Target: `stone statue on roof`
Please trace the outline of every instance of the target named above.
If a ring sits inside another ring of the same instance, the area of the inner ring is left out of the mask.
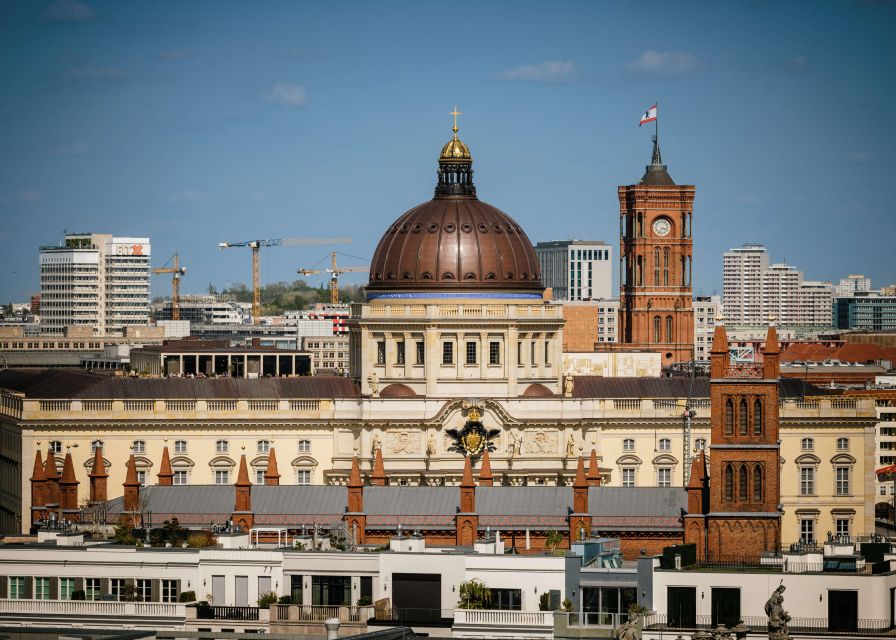
[[[768,624],[768,634],[769,640],[790,640],[787,623],[792,619],[783,607],[783,593],[786,588],[782,582],[770,596],[765,605],[765,613],[769,617]]]
[[[641,631],[636,624],[637,617],[635,614],[629,613],[627,619],[620,624],[615,630],[615,640],[641,640]]]

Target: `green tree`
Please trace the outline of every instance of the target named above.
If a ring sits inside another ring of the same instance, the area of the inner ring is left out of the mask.
[[[491,590],[480,580],[475,578],[461,583],[459,589],[459,595],[458,608],[463,609],[486,609],[491,603]]]
[[[563,538],[562,534],[559,531],[553,530],[546,535],[545,542],[545,549],[551,552],[555,551],[562,542]]]

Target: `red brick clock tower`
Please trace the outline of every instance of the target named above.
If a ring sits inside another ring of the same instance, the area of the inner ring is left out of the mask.
[[[692,301],[692,218],[695,189],[694,185],[676,185],[662,163],[658,142],[654,136],[653,158],[639,184],[618,187],[620,207],[620,342],[631,347],[659,351],[662,355],[662,366],[693,360],[694,327]]]

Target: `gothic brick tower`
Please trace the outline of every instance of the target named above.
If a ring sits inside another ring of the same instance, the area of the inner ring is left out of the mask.
[[[479,521],[475,505],[475,491],[476,485],[473,478],[471,461],[469,456],[465,456],[464,468],[460,486],[460,496],[459,510],[455,516],[456,545],[461,546],[472,546],[478,538],[478,525]]]
[[[776,551],[780,549],[780,455],[778,405],[779,347],[774,326],[769,328],[763,351],[764,363],[732,363],[729,358],[727,335],[722,325],[716,327],[711,355],[711,432],[709,498],[708,512],[705,517],[706,554],[708,559],[715,560],[735,557],[755,558],[763,551]]]
[[[347,496],[348,502],[347,509],[344,519],[350,538],[353,538],[355,544],[364,544],[366,540],[366,516],[363,505],[363,483],[360,470],[360,463],[358,457],[354,455],[347,486]]]
[[[620,313],[619,342],[632,347],[662,352],[662,366],[693,360],[694,326],[692,304],[692,217],[695,189],[694,185],[675,185],[662,162],[658,142],[655,136],[652,161],[638,184],[618,187],[620,207]]]

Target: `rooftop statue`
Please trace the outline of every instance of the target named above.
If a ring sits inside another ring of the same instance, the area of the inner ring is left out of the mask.
[[[768,624],[768,634],[769,640],[790,640],[787,623],[792,619],[783,607],[783,593],[786,588],[782,582],[771,595],[765,605],[765,613],[769,617]]]

